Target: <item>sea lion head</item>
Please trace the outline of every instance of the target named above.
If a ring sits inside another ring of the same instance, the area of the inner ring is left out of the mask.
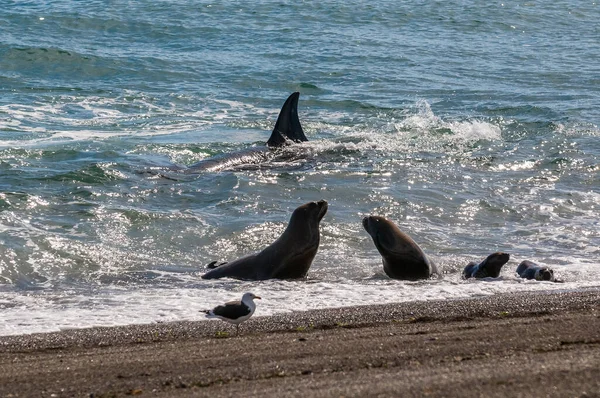
[[[308,246],[318,246],[320,237],[319,230],[319,224],[326,213],[328,208],[328,204],[324,199],[316,202],[309,202],[302,205],[295,209],[291,217],[287,228],[283,235],[288,239],[293,237],[295,241],[308,241]]]
[[[552,281],[554,278],[553,271],[550,269],[546,267],[542,267],[542,268],[537,269],[535,273],[535,279],[539,281]]]
[[[376,247],[383,256],[387,253],[397,252],[399,247],[397,237],[405,237],[409,239],[397,226],[385,218],[378,216],[368,216],[362,219],[362,223],[364,228],[372,238]]]
[[[497,278],[501,272],[501,268],[509,261],[510,257],[509,253],[500,252],[496,252],[491,254],[482,262],[478,266],[473,267],[471,277],[480,278],[484,278],[488,277]]]
[[[309,202],[302,205],[295,209],[290,219],[289,225],[305,223],[314,224],[318,225],[318,224],[327,212],[328,204],[325,200],[321,200],[317,202]]]
[[[485,263],[493,267],[500,267],[507,263],[509,260],[510,256],[508,253],[502,252],[496,252],[491,254],[485,259]]]
[[[328,206],[326,201],[320,199],[320,201],[307,203],[295,209],[291,217],[287,228],[277,241],[265,249],[262,253],[269,253],[268,258],[279,263],[277,266],[271,268],[269,272],[269,278],[288,279],[296,279],[305,277],[308,270],[311,265],[319,247],[320,239],[319,223],[326,213]]]

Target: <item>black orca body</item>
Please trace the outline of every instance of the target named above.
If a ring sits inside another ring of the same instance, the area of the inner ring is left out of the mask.
[[[190,166],[183,173],[195,173],[205,171],[217,171],[231,169],[243,165],[258,164],[263,163],[273,158],[273,151],[284,146],[289,142],[301,142],[308,141],[304,133],[299,120],[297,106],[298,108],[299,92],[293,92],[287,99],[281,109],[277,120],[271,135],[265,146],[253,147],[240,151],[221,155],[200,161]]]

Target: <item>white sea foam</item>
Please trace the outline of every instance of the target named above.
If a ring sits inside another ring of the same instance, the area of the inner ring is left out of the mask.
[[[138,94],[125,92],[125,97],[111,98],[90,96],[82,97],[64,96],[52,103],[35,104],[31,105],[13,104],[0,106],[0,113],[5,115],[0,121],[0,129],[17,129],[22,133],[30,133],[28,139],[14,140],[0,140],[0,147],[26,147],[51,144],[60,144],[65,142],[74,141],[107,139],[115,137],[147,137],[161,135],[176,134],[193,130],[200,130],[205,126],[219,122],[218,113],[203,111],[189,112],[186,116],[187,120],[176,120],[166,124],[161,121],[160,117],[173,117],[173,110],[169,107],[162,107],[153,103],[151,99]],[[209,114],[217,117],[210,119],[205,119]],[[147,121],[152,119],[156,119],[155,124]],[[133,100],[127,99],[128,95],[136,98]],[[127,127],[117,128],[121,124]]]
[[[451,131],[451,135],[444,137],[436,137],[446,140],[457,141],[497,140],[501,139],[501,130],[499,126],[482,120],[465,120],[461,121],[451,120],[446,120],[434,114],[429,103],[424,100],[419,100],[415,105],[415,109],[403,120],[394,125],[399,132],[415,130],[428,135],[437,130],[441,130],[445,129]]]
[[[492,141],[501,139],[501,131],[500,127],[488,122],[478,121],[464,121],[460,122],[455,122],[443,123],[453,132],[452,139],[460,141],[467,141],[488,140]]]
[[[124,97],[110,98],[93,96],[80,98],[71,96],[60,97],[55,103],[28,105],[15,104],[0,106],[0,113],[7,115],[0,119],[0,129],[18,128],[21,132],[32,134],[28,139],[16,140],[0,140],[0,147],[24,147],[51,144],[58,144],[70,141],[97,140],[119,137],[149,137],[161,135],[173,135],[201,130],[214,126],[231,123],[236,126],[270,130],[277,114],[277,109],[262,108],[246,103],[221,99],[213,99],[208,107],[189,109],[178,115],[180,119],[165,123],[159,118],[172,116],[174,110],[168,106],[157,106],[151,99],[134,92],[126,93]],[[398,149],[415,130],[425,135],[425,143],[433,130],[446,129],[453,133],[441,139],[448,141],[494,140],[500,138],[500,128],[488,122],[476,120],[458,121],[447,121],[435,115],[426,101],[420,99],[408,116],[397,122],[378,117],[351,127],[336,123],[338,119],[342,121],[351,116],[340,112],[330,112],[325,115],[319,114],[315,120],[302,120],[308,134],[331,132],[345,141],[343,145],[352,146],[347,140],[354,136],[365,142],[354,145],[385,147],[392,150]],[[395,131],[399,136],[391,137],[385,132]],[[114,127],[123,124],[121,128]]]
[[[510,275],[500,277],[496,280],[462,280],[456,275],[445,276],[441,281],[407,282],[395,281],[379,277],[355,281],[349,280],[293,282],[276,281],[262,282],[215,282],[212,287],[194,288],[96,288],[92,295],[71,290],[55,293],[31,291],[28,295],[0,293],[0,309],[3,321],[0,325],[0,335],[9,335],[56,331],[97,326],[111,326],[187,320],[204,320],[201,310],[210,308],[223,302],[238,298],[246,291],[251,291],[263,298],[258,304],[256,316],[315,309],[424,300],[445,300],[526,291],[559,291],[600,287],[600,280],[580,272],[579,282],[554,283],[523,280]],[[564,269],[558,268],[558,275],[565,274]]]

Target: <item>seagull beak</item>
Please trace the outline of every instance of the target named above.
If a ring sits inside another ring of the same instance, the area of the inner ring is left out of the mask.
[[[261,299],[261,297],[259,296],[254,296],[255,299]]]

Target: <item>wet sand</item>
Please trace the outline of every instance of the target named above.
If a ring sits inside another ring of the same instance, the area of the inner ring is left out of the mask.
[[[219,321],[184,322],[73,330],[56,333],[0,337],[0,397],[118,397],[137,396],[182,397],[204,396],[335,397],[399,396],[596,397],[600,396],[600,289],[577,292],[512,294],[462,300],[418,302],[310,311],[266,317],[256,316],[242,325],[240,336],[233,336],[234,327]]]

